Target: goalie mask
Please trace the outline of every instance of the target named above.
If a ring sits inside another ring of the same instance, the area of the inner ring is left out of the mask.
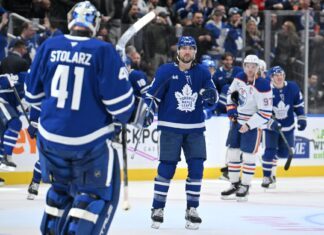
[[[99,28],[100,24],[100,13],[89,1],[85,1],[83,2],[78,3],[69,11],[68,16],[68,29],[70,30],[75,26],[79,26],[87,28],[92,34],[93,38],[96,34]]]

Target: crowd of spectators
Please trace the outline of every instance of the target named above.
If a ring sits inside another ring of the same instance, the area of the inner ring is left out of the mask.
[[[233,54],[238,66],[243,55],[255,54],[264,59],[265,54],[264,45],[265,38],[264,29],[264,10],[272,10],[271,15],[271,63],[267,66],[279,65],[285,68],[287,79],[296,80],[303,88],[303,60],[304,50],[305,10],[309,11],[310,21],[309,74],[317,78],[317,87],[320,91],[324,91],[324,68],[321,58],[324,51],[324,1],[317,0],[182,0],[90,0],[102,14],[101,26],[97,36],[99,39],[116,44],[118,39],[127,28],[141,17],[151,10],[155,10],[158,16],[132,39],[129,44],[128,55],[134,68],[142,70],[152,79],[154,72],[159,65],[173,60],[176,54],[176,43],[178,38],[183,35],[193,36],[197,42],[198,50],[196,58],[199,63],[202,56],[209,55],[217,67],[221,66],[223,54],[229,52]],[[63,33],[67,33],[67,14],[73,5],[82,0],[0,0],[0,61],[13,51],[16,40],[25,42],[27,52],[21,56],[30,64],[37,48],[45,39]],[[8,38],[8,15],[13,12],[30,19],[37,18],[30,23],[24,23],[15,21],[13,34],[17,37],[16,39]],[[275,10],[289,10],[302,13],[295,15],[287,14],[287,16],[276,14]],[[312,99],[323,101],[323,95],[315,95]],[[45,31],[36,26],[38,22],[46,27]]]

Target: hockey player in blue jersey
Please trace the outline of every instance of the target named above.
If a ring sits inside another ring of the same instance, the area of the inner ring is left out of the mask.
[[[20,114],[18,107],[21,105],[18,101],[14,93],[14,86],[16,90],[23,87],[25,77],[23,73],[20,76],[11,74],[0,75],[0,131],[1,135],[0,150],[0,169],[8,171],[14,171],[16,168],[16,164],[11,160],[13,151],[19,135],[19,133],[22,127],[22,123],[19,118]]]
[[[265,151],[262,157],[263,176],[264,176],[262,184],[263,188],[275,187],[277,159],[280,158],[287,158],[288,154],[288,149],[278,132],[278,128],[280,128],[287,140],[290,147],[294,148],[294,134],[295,124],[294,115],[297,115],[297,127],[299,131],[303,131],[306,127],[307,123],[304,108],[304,102],[302,94],[298,86],[294,81],[285,81],[285,72],[280,66],[276,66],[270,69],[269,74],[271,78],[271,83],[273,94],[273,114],[274,120],[271,120],[268,125],[269,129],[265,129],[265,139],[263,140],[265,144]]]
[[[90,2],[86,1],[75,4],[69,13],[68,18],[70,34],[48,39],[40,46],[31,67],[30,78],[26,82],[26,100],[32,105],[32,109],[37,106],[40,112],[40,116],[38,124],[37,143],[42,171],[42,181],[51,184],[46,197],[46,206],[41,225],[41,234],[107,234],[113,218],[119,198],[120,178],[120,169],[117,155],[111,144],[111,139],[114,135],[113,116],[123,123],[128,121],[134,111],[134,97],[127,71],[117,52],[112,45],[94,38],[99,26],[100,14]]]
[[[209,71],[203,65],[194,63],[197,48],[195,40],[190,36],[184,36],[179,38],[177,45],[177,61],[173,63],[164,64],[157,70],[152,84],[147,93],[147,95],[154,104],[153,109],[158,108],[158,128],[160,131],[159,161],[160,161],[155,179],[153,205],[151,217],[153,221],[152,228],[158,228],[163,221],[163,215],[170,183],[174,175],[177,165],[180,160],[181,149],[183,150],[188,168],[188,174],[185,187],[187,198],[187,206],[185,214],[186,224],[186,229],[198,229],[199,225],[202,221],[198,214],[196,209],[199,205],[199,200],[204,167],[203,164],[206,158],[206,150],[204,133],[205,127],[203,109],[204,104],[209,105],[213,105],[217,100],[217,93]],[[153,120],[153,115],[151,112],[149,120]]]
[[[258,57],[254,55],[248,55],[243,62],[244,72],[237,75],[230,86],[227,99],[227,113],[229,117],[233,122],[229,132],[226,144],[228,148],[227,152],[229,176],[231,186],[228,190],[221,192],[222,199],[237,199],[237,201],[246,201],[250,186],[255,170],[256,153],[260,143],[262,130],[260,128],[269,121],[272,113],[272,92],[269,81],[258,76],[259,62]],[[233,99],[234,94],[238,94],[236,99]],[[242,174],[240,179],[241,169]]]

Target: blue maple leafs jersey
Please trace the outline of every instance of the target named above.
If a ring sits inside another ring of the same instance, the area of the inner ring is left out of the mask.
[[[305,117],[304,107],[304,103],[303,96],[298,86],[295,82],[289,81],[285,81],[284,87],[279,89],[275,88],[272,84],[273,96],[273,112],[276,119],[282,126],[282,131],[289,131],[295,129],[294,120],[294,113],[300,118]]]
[[[127,122],[134,108],[134,99],[133,90],[128,79],[128,73],[118,54],[112,45],[93,38],[77,37],[69,35],[61,35],[47,40],[40,46],[33,63],[31,67],[30,78],[26,80],[26,100],[32,105],[40,107],[41,111],[38,127],[40,139],[49,145],[58,148],[76,150],[92,147],[99,142],[112,137],[114,130],[112,123],[112,115],[123,123]]]
[[[203,101],[199,91],[204,88],[211,88],[215,89],[215,85],[212,81],[210,73],[207,68],[199,64],[195,65],[190,69],[185,71],[181,71],[176,63],[170,63],[160,66],[155,75],[155,77],[147,93],[147,97],[153,97],[158,104],[158,129],[162,130],[171,131],[178,133],[184,133],[203,132],[205,128],[203,109]]]
[[[146,92],[149,86],[148,87],[147,77],[145,73],[139,70],[131,70],[129,74],[129,80],[131,83],[132,87],[134,91],[134,95],[137,97],[142,97]]]

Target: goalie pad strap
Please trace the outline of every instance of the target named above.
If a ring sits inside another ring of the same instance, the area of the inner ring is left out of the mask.
[[[98,215],[80,208],[72,208],[69,213],[69,217],[70,216],[80,219],[86,220],[91,222],[95,224],[96,224],[98,217]]]
[[[46,213],[53,216],[58,217],[62,217],[62,216],[64,212],[64,210],[56,208],[57,207],[51,207],[53,206],[46,205],[45,210]]]

